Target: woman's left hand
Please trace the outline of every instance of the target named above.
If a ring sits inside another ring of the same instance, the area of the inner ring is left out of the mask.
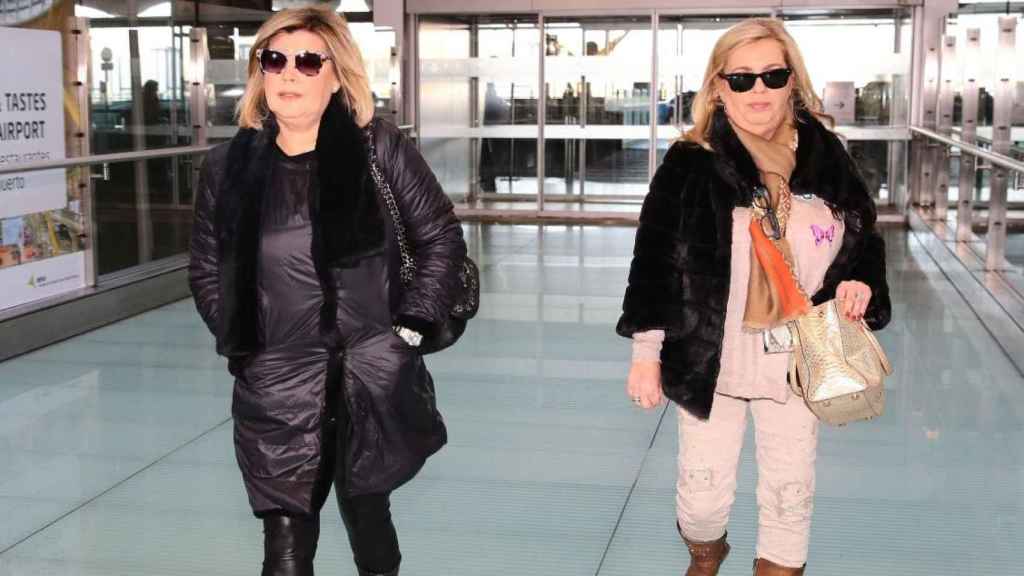
[[[869,286],[862,282],[856,281],[843,281],[838,286],[836,290],[836,299],[840,309],[850,320],[860,320],[864,315],[872,296],[872,292]]]

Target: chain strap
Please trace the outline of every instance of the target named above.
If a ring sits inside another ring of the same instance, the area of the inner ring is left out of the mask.
[[[367,141],[368,157],[370,170],[379,194],[382,196],[393,223],[394,230],[401,255],[401,263],[399,275],[402,283],[407,286],[411,284],[415,277],[416,269],[416,264],[411,251],[406,234],[405,229],[397,203],[377,161],[372,120],[363,131]]]
[[[777,239],[766,233],[770,240],[780,252],[784,253],[780,244],[785,238],[791,210],[793,195],[786,179],[776,174],[780,178],[779,197],[775,212],[782,238]],[[810,301],[797,274],[795,263],[787,260],[788,268],[797,288],[804,298]],[[752,209],[752,218],[762,219],[767,211],[753,204]],[[769,201],[770,203],[770,194],[768,194]]]
[[[786,180],[782,179],[779,189],[779,204],[777,208],[782,236],[785,237],[792,208],[792,193]]]

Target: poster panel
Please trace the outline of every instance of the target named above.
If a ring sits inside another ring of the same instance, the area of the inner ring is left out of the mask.
[[[84,257],[76,231],[80,228],[79,201],[69,196],[66,169],[0,174],[0,310],[84,286]],[[52,31],[0,27],[0,53],[23,56],[6,59],[4,74],[0,74],[0,167],[8,168],[19,164],[65,159],[64,105],[61,33]]]

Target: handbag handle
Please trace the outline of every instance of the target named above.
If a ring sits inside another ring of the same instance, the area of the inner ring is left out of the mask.
[[[883,370],[887,376],[892,374],[893,370],[890,361],[868,325],[863,318],[860,321],[860,328],[864,331],[868,341],[876,353],[881,362]]]
[[[399,276],[403,285],[409,286],[415,277],[416,264],[409,246],[405,229],[397,203],[377,161],[374,133],[373,127],[375,120],[371,120],[364,130],[364,134],[367,140],[368,159],[371,174],[378,192],[382,197],[392,220],[395,233],[401,256],[401,263]]]

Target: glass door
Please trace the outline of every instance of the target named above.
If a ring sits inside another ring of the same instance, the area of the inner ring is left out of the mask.
[[[652,51],[653,41],[650,16],[554,17],[545,19],[545,72],[546,92],[544,201],[578,203],[641,199],[646,192],[649,174]]]
[[[90,101],[90,141],[92,154],[138,151],[188,145],[193,141],[182,69],[189,50],[188,32],[172,24],[169,6],[166,11],[142,11],[137,14],[117,14],[90,19],[91,72]],[[143,161],[111,164],[102,171],[102,177],[93,178],[93,198],[96,218],[94,235],[98,274],[105,275],[179,254],[186,250],[191,222],[192,199],[188,166],[178,158],[160,158]]]
[[[706,66],[718,37],[727,29],[740,21],[742,17],[725,19],[694,16],[660,15],[659,22],[657,54],[658,62],[658,86],[656,154],[656,163],[660,165],[668,149],[692,124],[691,108],[693,99],[702,85]]]
[[[894,202],[894,190],[905,189],[906,126],[909,106],[910,24],[908,12],[878,11],[832,12],[825,14],[790,11],[780,15],[800,48],[816,93],[823,99],[826,111],[836,122],[837,130],[846,137],[849,150],[876,199],[882,204]],[[657,150],[656,161],[660,164],[668,148],[692,123],[690,112],[692,101],[702,84],[706,66],[718,38],[729,28],[751,14],[726,18],[687,14],[661,14],[659,18],[657,54],[658,60]],[[857,51],[835,51],[833,46],[858,46]]]
[[[646,194],[650,177],[673,142],[692,124],[690,109],[715,43],[727,29],[746,17],[767,13],[736,14],[724,17],[675,11],[652,11],[634,15],[423,15],[418,17],[418,127],[422,152],[448,192],[458,201],[485,202],[484,208],[564,210],[583,207],[612,212],[632,212]],[[787,10],[778,14],[801,47],[816,93],[823,99],[879,203],[898,204],[906,189],[911,27],[908,9],[869,9],[840,11]],[[835,45],[858,46],[857,51],[835,52]]]
[[[537,128],[539,52],[540,42],[536,15],[455,16],[420,17],[418,29],[419,77],[418,129],[420,148],[447,193],[457,202],[501,204],[516,200],[518,208],[528,208],[537,198]]]

